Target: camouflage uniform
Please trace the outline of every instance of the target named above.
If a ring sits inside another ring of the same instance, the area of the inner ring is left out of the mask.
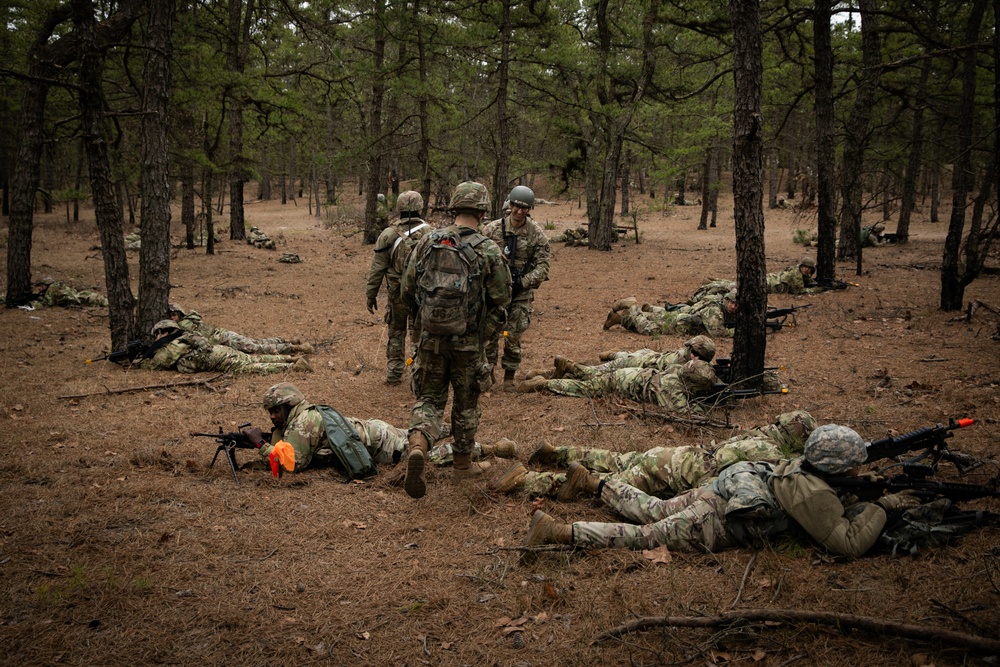
[[[480,286],[484,294],[484,305],[478,329],[456,336],[435,335],[420,331],[416,367],[413,377],[417,399],[412,411],[411,431],[420,431],[432,447],[442,436],[441,416],[447,403],[449,385],[453,388],[452,425],[455,453],[471,454],[480,417],[479,398],[481,383],[489,371],[484,362],[483,341],[489,340],[502,325],[510,298],[510,275],[502,259],[500,248],[488,238],[482,237],[474,248],[479,261]],[[401,292],[404,303],[419,325],[420,315],[417,300],[417,266],[424,253],[435,240],[435,234],[427,234],[416,244],[401,278]],[[476,235],[468,228],[453,224],[446,232],[462,235],[466,241],[476,243]]]
[[[535,291],[548,277],[550,262],[550,248],[548,239],[541,227],[528,215],[520,228],[513,227],[509,215],[487,224],[481,232],[496,243],[501,249],[512,274],[520,272],[522,289],[514,288],[508,310],[506,327],[508,334],[504,341],[504,350],[501,366],[506,371],[517,371],[522,359],[522,337],[529,325]],[[501,331],[497,330],[488,341],[486,347],[487,360],[491,367],[495,367],[499,353],[498,348]],[[509,256],[509,247],[506,243],[505,232],[507,237],[516,237],[516,251],[512,260]]]
[[[643,452],[629,452],[621,453],[598,449],[587,449],[571,446],[555,447],[552,455],[554,464],[565,467],[572,461],[580,461],[583,466],[605,479],[617,479],[652,496],[668,498],[698,486],[721,470],[740,461],[774,460],[791,457],[801,453],[806,439],[816,427],[815,419],[807,412],[799,410],[779,415],[774,423],[739,433],[720,443],[713,441],[704,447],[655,447]],[[566,473],[529,471],[525,477],[522,491],[530,496],[553,496],[565,481]]]
[[[415,215],[422,207],[422,199],[418,192],[403,192],[399,198],[401,215],[414,216],[402,218],[382,231],[376,241],[368,276],[366,295],[370,311],[374,310],[378,292],[384,280],[387,293],[384,320],[388,326],[388,339],[386,348],[387,366],[387,383],[396,384],[400,382],[405,366],[405,339],[409,327],[412,345],[415,339],[414,322],[401,298],[400,279],[413,248],[422,236],[432,227]]]
[[[674,351],[666,353],[657,352],[650,349],[643,349],[631,352],[625,351],[616,352],[609,361],[595,366],[576,364],[567,372],[567,376],[577,379],[590,379],[603,374],[626,368],[654,369],[660,371],[665,371],[677,365],[686,363],[693,358],[690,349],[685,346]]]
[[[658,371],[654,369],[626,368],[596,376],[588,380],[562,379],[548,380],[544,388],[558,394],[577,397],[597,397],[609,394],[614,394],[642,403],[651,403],[676,412],[691,411],[700,412],[702,408],[690,402],[691,398],[710,389],[717,381],[711,363],[694,359],[669,371]]]
[[[711,487],[701,487],[669,501],[660,500],[615,480],[602,484],[601,499],[630,521],[641,524],[581,522],[572,525],[573,544],[585,547],[611,547],[646,549],[661,545],[676,550],[714,550],[745,544],[756,544],[768,537],[795,529],[802,529],[832,554],[856,557],[864,554],[874,545],[887,520],[883,504],[897,507],[888,495],[875,503],[853,503],[846,505],[821,475],[843,473],[866,459],[864,442],[856,433],[842,426],[828,425],[816,429],[808,438],[803,457],[774,464],[743,462],[726,469]]]
[[[125,246],[126,250],[139,250],[141,246],[141,238],[140,233],[134,232],[129,234],[124,237]]]
[[[177,322],[178,326],[186,331],[200,335],[213,344],[232,348],[243,353],[254,355],[285,355],[294,352],[298,347],[281,337],[276,337],[261,339],[251,338],[232,331],[221,328],[214,328],[204,323],[200,314],[196,311],[185,311],[172,304],[171,310],[181,314],[181,318]]]
[[[860,231],[860,247],[873,247],[881,245],[880,237],[885,228],[884,224],[876,223],[878,224],[862,227]]]
[[[585,247],[589,245],[587,228],[582,227],[565,229],[564,231],[550,240],[551,242],[560,243],[566,243],[567,247],[580,246]]]
[[[273,240],[272,240],[256,226],[252,226],[247,236],[246,242],[260,249],[276,250],[276,246]]]
[[[222,345],[214,345],[198,333],[186,332],[157,350],[152,358],[144,359],[139,363],[139,367],[149,370],[166,370],[175,369],[182,373],[212,372],[251,373],[271,373],[291,370],[297,361],[296,357],[281,355],[250,355]]]
[[[682,305],[669,310],[659,306],[649,306],[646,312],[635,305],[622,314],[621,327],[645,335],[678,334],[689,335],[706,334],[714,338],[721,337],[733,337],[734,329],[726,328],[726,315],[723,296],[709,296],[691,305]]]
[[[77,291],[64,283],[57,281],[49,284],[44,294],[36,300],[31,301],[29,305],[33,308],[50,307],[108,307],[107,298],[95,292],[87,290]]]

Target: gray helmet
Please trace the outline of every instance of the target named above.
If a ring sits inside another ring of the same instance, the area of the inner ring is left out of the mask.
[[[384,194],[379,193],[377,196],[377,201],[380,203],[385,204],[386,202],[386,198]]]
[[[265,391],[263,398],[263,405],[266,410],[271,410],[281,405],[286,405],[293,407],[301,403],[305,400],[304,396],[292,383],[286,382],[282,382],[274,385]]]
[[[816,270],[816,261],[811,257],[807,256],[803,257],[799,264],[800,267],[803,266],[809,267],[814,274]]]
[[[512,189],[508,198],[509,202],[513,205],[517,205],[526,207],[530,209],[534,207],[534,192],[528,187],[519,185]]]
[[[735,290],[731,290],[725,294],[724,299],[731,302],[735,303],[737,299],[737,291]]]
[[[810,435],[805,444],[804,453],[805,460],[818,470],[828,474],[839,474],[865,462],[868,457],[864,441],[858,433],[846,426],[828,424],[816,428]]]
[[[170,302],[172,303],[168,303],[168,313],[172,313],[176,312],[179,313],[183,316],[187,316],[187,311],[175,302]]]
[[[704,361],[709,362],[714,358],[716,350],[714,343],[708,336],[698,335],[685,342],[684,346],[688,348]]]
[[[397,200],[397,206],[400,213],[413,212],[420,212],[423,207],[423,199],[420,193],[412,190],[408,190],[400,194]]]
[[[474,182],[464,182],[456,186],[451,199],[450,206],[450,210],[455,211],[464,209],[485,212],[490,209],[490,197],[486,186],[480,183]]]
[[[162,332],[181,329],[180,327],[174,320],[166,319],[157,322],[152,328],[151,332],[154,336]]]

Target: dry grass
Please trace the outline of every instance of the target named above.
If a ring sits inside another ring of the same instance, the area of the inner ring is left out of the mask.
[[[652,630],[594,644],[596,635],[639,616],[708,615],[739,608],[793,608],[867,615],[997,637],[1000,572],[996,528],[979,530],[948,547],[910,558],[875,557],[847,563],[792,543],[758,553],[739,549],[714,555],[674,554],[670,565],[653,565],[638,552],[546,552],[531,565],[519,564],[517,551],[535,504],[524,498],[491,496],[482,485],[453,486],[448,470],[431,470],[428,497],[415,502],[383,479],[345,485],[332,470],[316,470],[274,484],[261,471],[244,471],[237,486],[224,464],[207,469],[215,443],[186,433],[267,421],[259,397],[275,380],[292,380],[310,397],[351,415],[406,424],[412,399],[407,388],[383,385],[384,324],[364,309],[363,289],[371,248],[291,206],[258,202],[247,209],[247,219],[303,258],[303,264],[279,265],[276,254],[223,240],[216,256],[178,249],[172,263],[172,299],[199,310],[207,321],[253,335],[296,335],[320,344],[312,375],[224,378],[209,385],[64,400],[56,397],[189,378],[82,363],[107,345],[106,314],[91,309],[0,312],[0,416],[4,455],[0,462],[0,567],[6,581],[0,597],[1,663],[24,665],[255,664],[656,665],[729,663],[762,665],[970,664],[984,658],[969,651],[804,625]],[[943,226],[917,221],[910,245],[869,250],[861,288],[803,298],[774,297],[773,305],[813,302],[794,328],[769,338],[769,363],[782,366],[792,393],[747,401],[716,417],[747,427],[794,408],[806,408],[823,421],[850,424],[869,439],[967,415],[979,423],[955,435],[954,449],[995,457],[1000,403],[995,324],[983,310],[972,323],[954,323],[936,308]],[[643,300],[681,300],[705,278],[735,274],[731,216],[723,212],[718,229],[698,233],[695,207],[645,214],[642,245],[625,242],[609,254],[555,246],[551,280],[540,289],[522,371],[550,365],[556,353],[592,361],[602,349],[676,348],[678,339],[651,340],[600,328],[611,300],[632,294]],[[484,396],[480,440],[512,437],[525,458],[540,440],[626,450],[726,438],[728,429],[691,428],[636,417],[617,403],[495,392]],[[103,271],[91,222],[68,228],[58,215],[38,221],[33,271],[84,287],[101,286]],[[803,250],[791,242],[794,230],[814,223],[790,211],[767,212],[768,261],[774,271],[797,261]],[[594,502],[543,502],[545,509],[563,520],[612,518]],[[584,217],[572,202],[536,208],[536,220],[565,229]],[[1000,280],[993,274],[971,284],[966,297],[1000,305]],[[997,473],[988,466],[977,472],[977,481]],[[997,512],[1000,502],[974,503]]]

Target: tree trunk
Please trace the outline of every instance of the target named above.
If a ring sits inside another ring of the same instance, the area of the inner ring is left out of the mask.
[[[712,208],[712,202],[711,191],[716,169],[714,161],[715,157],[715,150],[713,146],[706,149],[703,169],[701,186],[702,194],[702,204],[698,230],[707,230],[708,221]]]
[[[101,240],[105,271],[112,349],[117,350],[125,349],[129,340],[135,338],[133,317],[134,299],[131,290],[124,240],[124,228],[115,194],[105,133],[104,100],[101,85],[104,67],[103,56],[97,48],[95,10],[93,0],[72,0],[75,30],[78,36],[80,53],[80,89],[78,94],[81,119],[81,131],[87,153],[96,220]]]
[[[729,5],[734,34],[734,152],[733,157],[734,209],[736,236],[738,300],[736,317],[737,323],[733,344],[731,383],[740,383],[741,388],[757,388],[761,386],[766,346],[765,310],[767,305],[763,202],[762,163],[762,135],[761,95],[763,75],[762,37],[759,12],[759,0],[730,0]]]
[[[229,0],[229,20],[227,46],[227,68],[236,81],[227,91],[229,106],[228,112],[230,145],[230,240],[244,240],[246,236],[244,204],[244,190],[247,177],[247,160],[243,153],[243,133],[244,123],[243,114],[245,93],[241,82],[249,52],[249,36],[255,0],[247,0],[245,14],[243,10],[243,0]]]
[[[772,146],[769,151],[769,164],[768,209],[774,209],[778,208],[779,172],[780,171],[778,150],[776,146]]]
[[[859,86],[852,111],[846,127],[846,139],[843,157],[841,196],[840,231],[838,259],[857,259],[857,274],[861,275],[862,250],[860,246],[860,232],[862,228],[864,157],[869,140],[869,126],[881,72],[881,53],[876,0],[860,0],[863,53],[863,67]]]
[[[817,202],[818,225],[817,256],[817,275],[822,278],[835,279],[836,227],[834,189],[835,191],[834,106],[832,91],[833,79],[833,58],[830,33],[831,13],[831,0],[816,0],[814,10],[814,72],[815,84],[814,91],[817,141]]]
[[[511,0],[501,0],[501,23],[499,27],[500,49],[500,59],[498,65],[496,102],[497,118],[496,159],[493,182],[492,219],[500,218],[503,203],[507,195],[510,154],[509,142],[510,138],[509,121],[507,111],[511,30],[510,20]]]
[[[185,230],[185,241],[187,249],[193,249],[195,245],[194,237],[196,221],[195,212],[195,190],[194,185],[195,173],[193,161],[184,158],[181,162],[181,216],[182,224]]]
[[[420,167],[421,179],[420,191],[422,195],[424,204],[421,217],[426,218],[430,206],[431,190],[430,147],[428,101],[429,96],[427,85],[427,67],[424,36],[420,14],[420,2],[416,1],[414,5],[414,21],[416,28],[418,51],[418,74],[420,82],[420,95],[418,101],[418,114],[420,133],[420,139],[418,153],[418,162]]]
[[[963,58],[962,87],[958,123],[958,153],[954,163],[952,186],[953,195],[951,216],[944,247],[941,271],[941,287],[940,308],[945,311],[962,309],[966,282],[960,272],[959,261],[961,244],[964,230],[968,196],[974,185],[974,177],[971,155],[973,136],[978,50],[970,48],[965,51]],[[975,0],[971,9],[965,33],[964,44],[975,44],[978,40],[987,0]]]
[[[154,324],[167,314],[170,284],[170,226],[171,218],[169,181],[168,106],[171,74],[170,65],[175,7],[175,0],[148,0],[147,45],[143,84],[143,115],[141,119],[143,167],[141,177],[142,208],[141,223],[141,243],[139,253],[139,301],[136,319],[136,329],[141,339],[148,344],[152,342],[151,330]]]
[[[622,166],[621,187],[622,198],[620,214],[623,217],[629,214],[630,200],[630,193],[631,163],[633,159],[631,151],[626,151],[626,156]]]
[[[382,108],[385,91],[384,60],[386,40],[384,23],[382,19],[384,12],[384,0],[377,0],[374,21],[374,40],[372,53],[373,73],[369,111],[368,142],[369,147],[368,152],[369,156],[367,178],[367,193],[365,211],[363,243],[374,244],[382,229],[376,214],[378,203],[377,196],[382,190],[383,149],[382,132]]]

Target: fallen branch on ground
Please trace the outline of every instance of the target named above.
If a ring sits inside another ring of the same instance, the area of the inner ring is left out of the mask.
[[[759,621],[800,622],[834,626],[840,628],[855,628],[881,634],[925,641],[935,641],[993,654],[1000,652],[1000,640],[932,627],[888,621],[870,617],[829,612],[818,612],[790,609],[752,609],[735,612],[727,612],[714,617],[643,617],[617,627],[598,635],[593,641],[597,642],[619,637],[630,632],[659,627],[715,627],[725,625]]]
[[[139,386],[116,389],[110,389],[106,388],[102,391],[70,395],[61,395],[56,398],[63,399],[71,399],[80,398],[98,395],[108,395],[167,388],[197,385],[204,385],[207,387],[209,383],[213,382],[227,375],[226,373],[222,373],[211,378],[183,381],[171,383]]]

